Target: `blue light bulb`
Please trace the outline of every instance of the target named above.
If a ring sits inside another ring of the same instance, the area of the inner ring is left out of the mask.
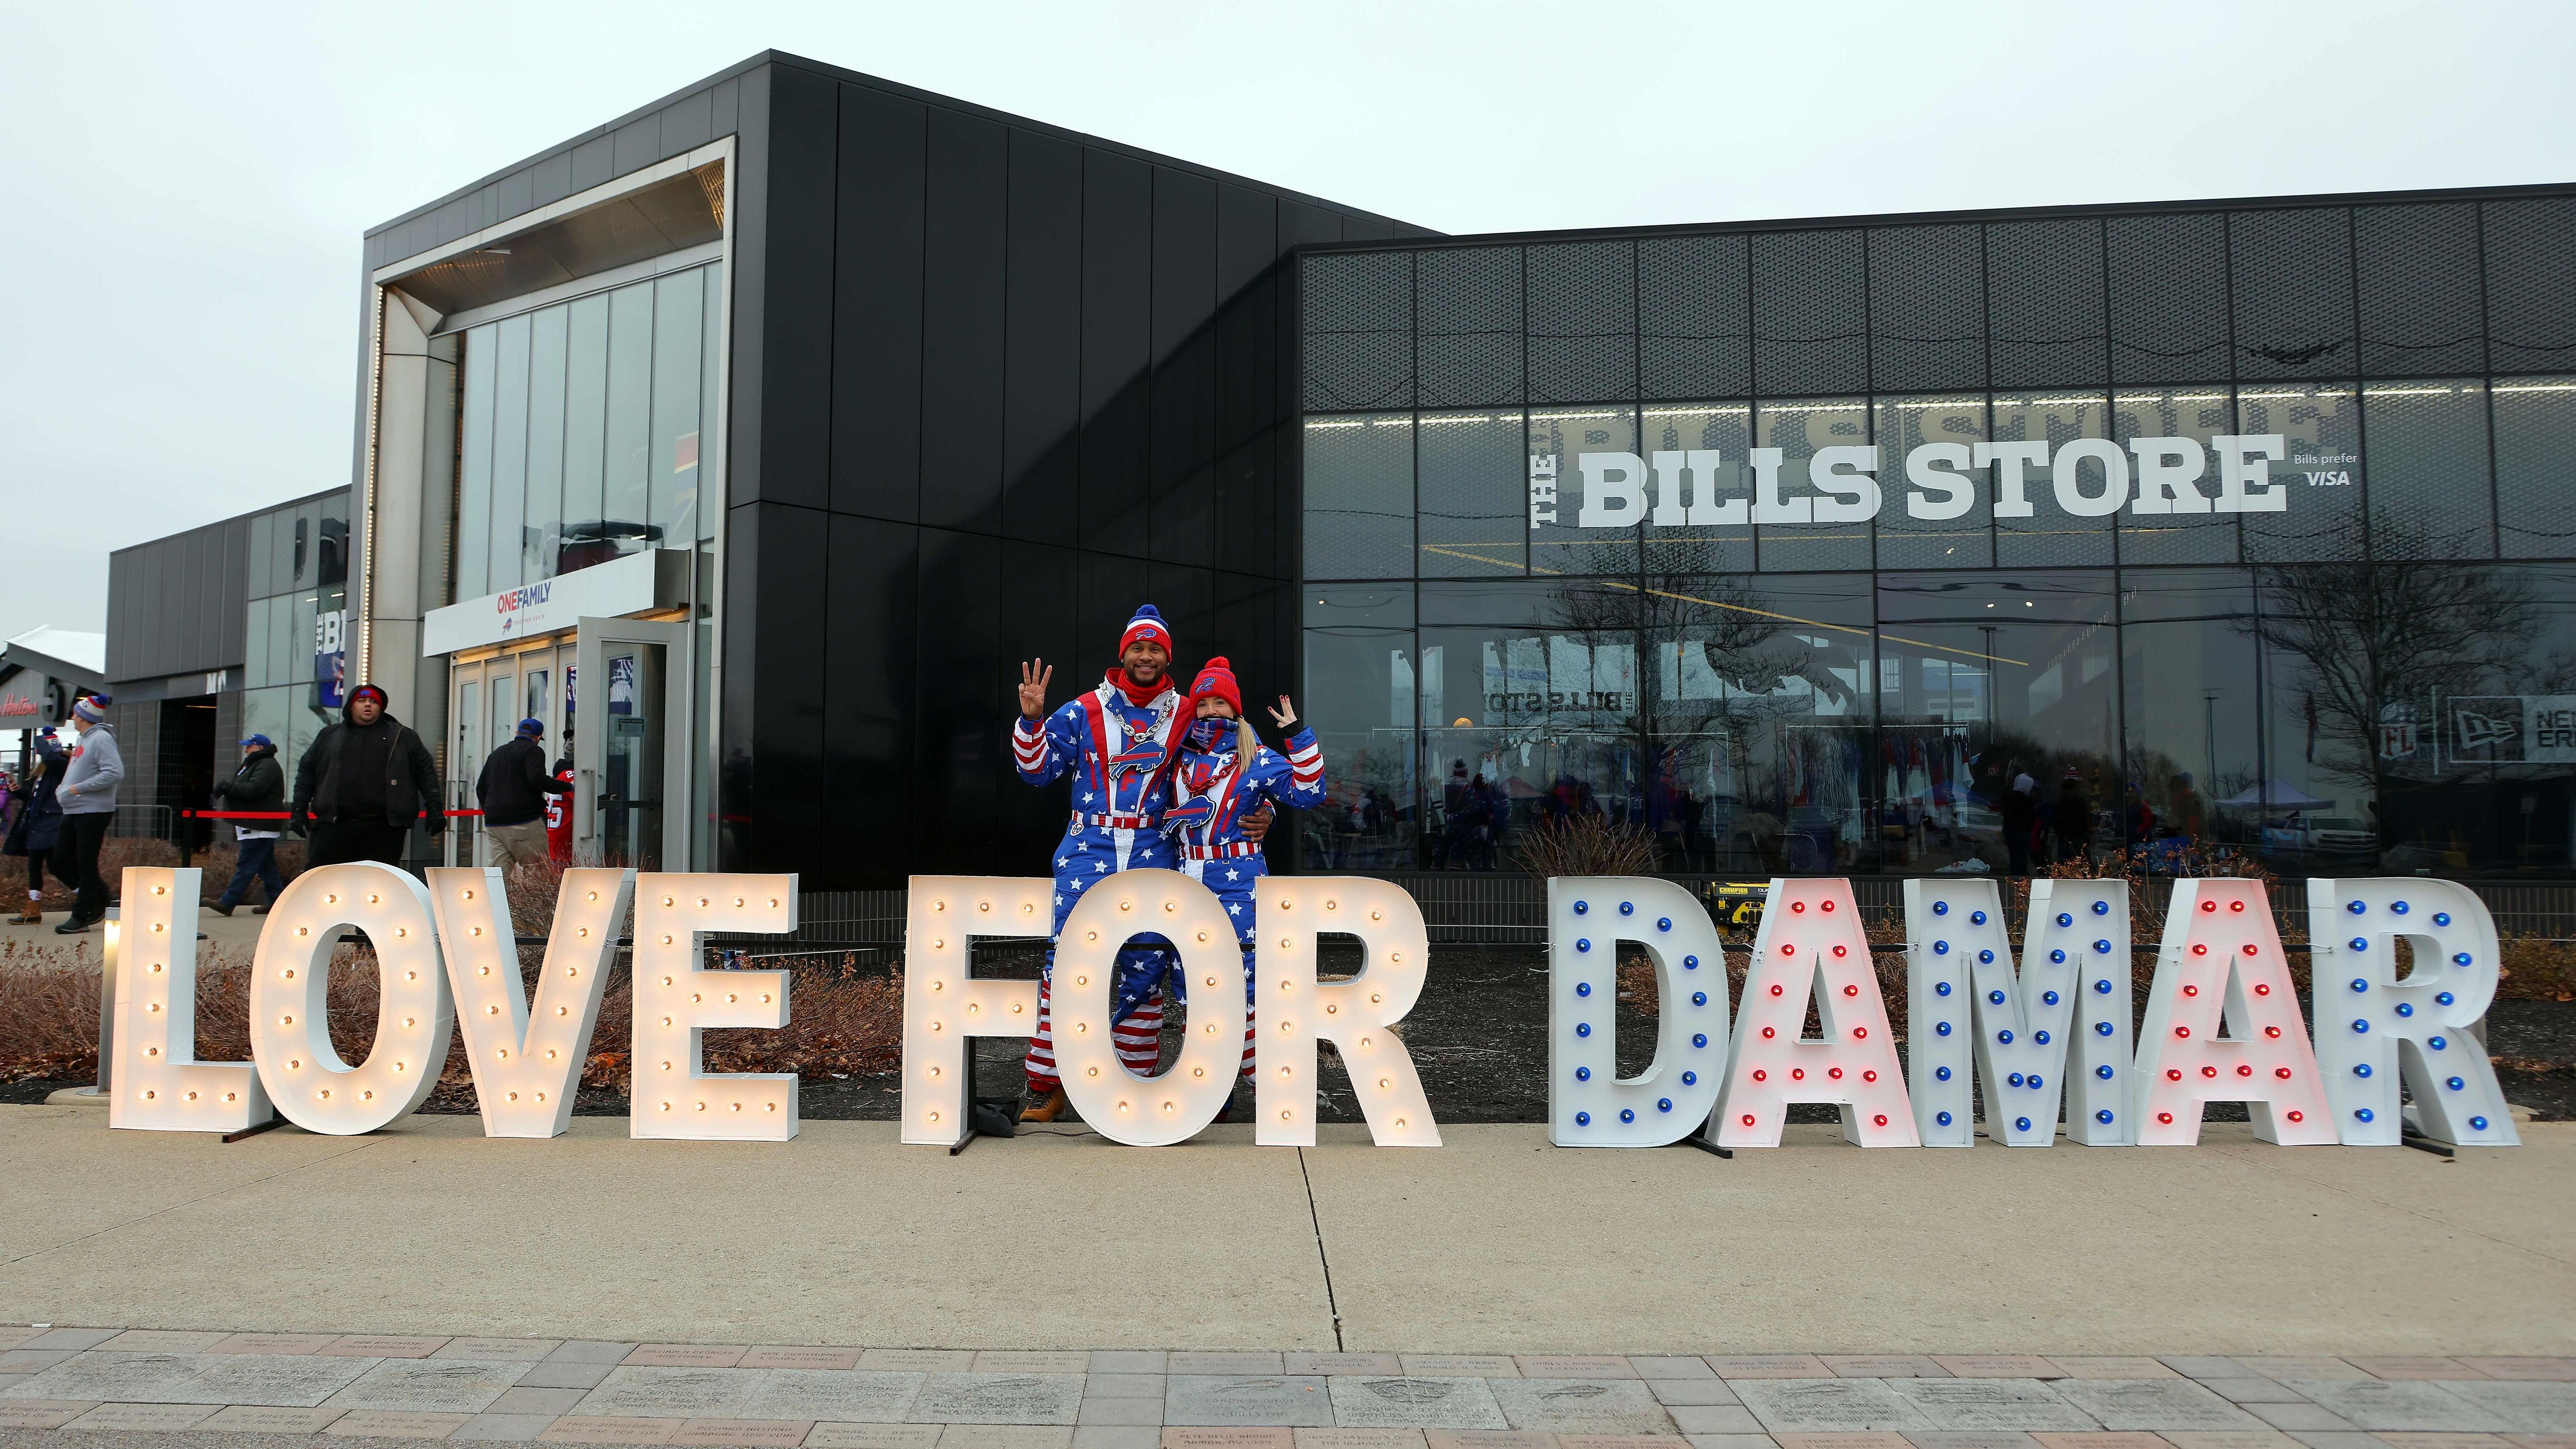
[[[1591,944],[1588,938],[1578,938],[1576,945],[1578,952],[1588,952],[1591,948]]]
[[[2371,1108],[2363,1107],[2355,1110],[2354,1115],[2357,1120],[2366,1123],[2374,1121],[2374,1114]]]
[[[1588,1111],[1578,1111],[1575,1119],[1578,1126],[1588,1126],[1591,1120]]]
[[[2470,1124],[2473,1130],[2484,1131],[2488,1126],[2488,1120],[2483,1116],[2473,1116],[2470,1120]]]
[[[1939,1125],[1946,1126],[1953,1122],[1952,1114],[1947,1111],[1941,1111],[1936,1115],[1936,1120]]]
[[[2050,1035],[2045,1029],[2034,1032],[2034,1040],[2038,1045],[2047,1046],[2050,1041]]]
[[[2050,953],[2049,958],[2052,963],[2061,964],[2066,960],[2066,952],[2061,948],[2053,948]]]
[[[2027,1078],[2027,1083],[2030,1088],[2036,1090],[2044,1087],[2044,1080],[2039,1074],[2032,1074]]]
[[[2021,1131],[2031,1131],[2031,1119],[2024,1116],[2015,1118],[2015,1129]]]
[[[1634,907],[1633,902],[1622,901],[1619,908],[1620,912],[1623,916],[1633,915],[1634,911]]]
[[[2092,906],[2092,912],[2098,916],[2107,915],[2110,908],[2108,902],[2103,900],[2096,900]]]
[[[2393,913],[2400,915],[2408,914],[2409,906],[2406,901],[2400,900],[2393,903],[2391,907]]]
[[[1659,1098],[1657,1106],[1659,1111],[1669,1113],[1672,1109],[1672,1101],[1668,1098]]]
[[[2354,978],[2350,983],[2350,989],[2356,993],[2368,991],[2369,982],[2364,978]]]
[[[2072,925],[2073,918],[2071,913],[2061,912],[2056,916],[2056,924],[2061,927],[2068,927]]]
[[[2433,917],[2434,923],[2438,926],[2448,926],[2451,922],[2451,918],[2448,912],[2438,912]]]
[[[1708,998],[1705,992],[1693,992],[1692,1002],[1693,1006],[1703,1006],[1707,1004]]]
[[[1990,964],[1994,958],[1992,949],[1980,949],[1978,956],[1979,963]]]
[[[2013,1039],[2012,1033],[2008,1030],[2002,1030],[1997,1033],[1998,1041],[2002,1044],[2009,1045]]]
[[[2024,1077],[2022,1073],[2014,1072],[2009,1075],[2008,1080],[2010,1086],[2018,1088],[2024,1084]]]
[[[2454,1004],[2454,994],[2448,991],[2437,992],[2436,999],[2437,1003],[2446,1006]]]
[[[1952,1025],[1945,1021],[1937,1024],[1936,1029],[1939,1036],[1948,1037],[1952,1032]]]
[[[2464,1079],[2456,1075],[2447,1079],[2446,1084],[2447,1088],[2454,1091],[2464,1090],[2465,1084]]]
[[[2109,994],[2112,989],[2112,983],[2107,979],[2098,979],[2095,984],[2096,994]]]
[[[1705,1034],[1695,1033],[1692,1039],[1693,1047],[1703,1049],[1708,1045],[1708,1039]]]
[[[2352,1023],[2352,1030],[2356,1033],[2367,1033],[2369,1029],[2369,1024],[2366,1019],[2355,1019]]]
[[[2042,999],[2045,1005],[2054,1006],[2060,1001],[2059,993],[2053,990],[2044,991]]]
[[[2444,1037],[2437,1035],[2428,1038],[2426,1044],[2432,1050],[2438,1051],[2446,1049],[2447,1042]]]
[[[2110,1080],[2114,1075],[2114,1068],[2106,1064],[2097,1067],[2094,1072],[2099,1080]]]
[[[1950,949],[1949,943],[1945,940],[1937,940],[1934,944],[1935,955],[1945,955],[1949,953]]]
[[[1576,1029],[1576,1034],[1580,1037],[1587,1038],[1591,1033],[1591,1029],[1588,1023],[1578,1023]]]
[[[1695,1085],[1697,1078],[1695,1071],[1685,1070],[1681,1078],[1685,1086]]]
[[[2114,1024],[2106,1020],[2096,1023],[2095,1029],[2098,1035],[2108,1037],[2114,1033]]]
[[[1936,1079],[1942,1081],[1947,1081],[1951,1079],[1952,1069],[1946,1065],[1936,1068]]]
[[[1588,1066],[1578,1066],[1575,1072],[1575,1076],[1578,1081],[1588,1081],[1591,1075]]]
[[[2372,1075],[2372,1069],[2367,1063],[2355,1065],[2353,1071],[2356,1076],[2365,1079]]]
[[[2106,939],[2097,939],[2093,944],[2093,948],[2097,954],[2107,954],[2112,950],[2111,942]]]
[[[2106,1125],[2112,1124],[2114,1118],[2113,1113],[2107,1109],[2096,1111],[2095,1116],[2097,1122]]]
[[[2000,1005],[2005,1001],[2005,994],[2000,990],[1989,990],[1988,997],[1991,1004]]]
[[[1699,959],[1695,954],[1685,955],[1684,964],[1686,970],[1697,970],[1700,964]]]
[[[1580,915],[1588,914],[1588,902],[1578,900],[1573,907],[1575,914]]]
[[[1950,908],[1946,901],[1936,901],[1932,909],[1936,915],[1947,915]]]
[[[1620,1118],[1623,1123],[1632,1123],[1634,1120],[1634,1114],[1633,1109],[1622,1108],[1620,1112]]]
[[[2356,952],[2366,951],[2367,946],[2367,938],[2361,937],[2353,937],[2349,943],[2350,949]]]
[[[2401,1002],[2396,1006],[2396,1012],[2402,1018],[2410,1018],[2414,1013],[2414,1009],[2411,1003]]]
[[[2472,964],[2472,958],[2469,953],[2462,952],[2454,955],[2453,960],[2455,965],[2465,967]]]
[[[1985,923],[1987,918],[1983,910],[1972,912],[1970,919],[1972,924],[1981,925]]]
[[[2360,915],[2366,911],[2366,906],[2364,902],[2356,900],[2348,904],[2347,909],[2351,914]]]
[[[1658,930],[1668,932],[1672,929],[1672,923],[1670,917],[1663,917],[1658,919]]]
[[[1936,994],[1946,997],[1952,994],[1952,983],[1945,981],[1936,983]]]
[[[1591,985],[1587,982],[1579,982],[1576,986],[1576,992],[1579,997],[1588,997],[1591,993]]]

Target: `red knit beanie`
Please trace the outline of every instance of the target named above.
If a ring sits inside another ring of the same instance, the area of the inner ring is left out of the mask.
[[[1207,661],[1196,677],[1190,691],[1190,703],[1194,714],[1200,699],[1208,697],[1222,698],[1232,706],[1238,719],[1243,715],[1243,704],[1238,682],[1226,657],[1218,656]]]

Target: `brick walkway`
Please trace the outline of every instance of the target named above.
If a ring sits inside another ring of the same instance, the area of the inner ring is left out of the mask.
[[[2480,1357],[1598,1356],[1136,1351],[1034,1352],[616,1343],[589,1341],[0,1327],[0,1428],[11,1441],[97,1439],[80,1431],[184,1433],[174,1444],[247,1435],[870,1449],[1665,1449],[1898,1449],[2576,1449],[2576,1358]]]

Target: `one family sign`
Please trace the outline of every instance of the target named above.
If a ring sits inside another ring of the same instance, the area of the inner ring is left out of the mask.
[[[2465,886],[2420,878],[2310,881],[2317,1032],[2311,1041],[2266,894],[2251,880],[2177,881],[2142,1025],[2131,1040],[2130,904],[2125,881],[2040,880],[2016,950],[1992,879],[1906,882],[1910,1053],[1901,1061],[1848,880],[1780,878],[1750,950],[1742,1009],[1731,1007],[1725,944],[1697,899],[1669,881],[1618,877],[1550,881],[1549,1129],[1558,1146],[1659,1147],[1699,1133],[1720,1147],[1776,1146],[1791,1104],[1834,1104],[1849,1140],[1872,1147],[1970,1146],[1979,1089],[1989,1136],[2013,1146],[2086,1145],[2190,1145],[2209,1101],[2244,1102],[2262,1139],[2289,1145],[2395,1145],[2408,1127],[2440,1142],[2498,1146],[2519,1141],[2484,1049],[2471,1035],[2499,981],[2493,918]],[[621,933],[632,915],[631,1136],[784,1141],[798,1130],[794,1075],[707,1073],[700,1035],[708,1028],[780,1028],[789,1019],[787,972],[703,969],[702,937],[795,929],[795,876],[568,870],[533,998],[523,983],[498,870],[431,869],[426,883],[390,866],[356,862],[306,871],[269,913],[252,967],[249,1064],[194,1060],[197,869],[129,869],[114,960],[112,1128],[234,1132],[280,1115],[316,1133],[363,1134],[416,1110],[434,1088],[459,1022],[487,1136],[549,1137],[565,1131]],[[1288,875],[1261,882],[1251,1012],[1257,1051],[1255,1141],[1279,1147],[1314,1143],[1321,1042],[1332,1042],[1378,1145],[1439,1146],[1439,1130],[1397,1026],[1421,994],[1430,951],[1419,906],[1389,881]],[[1195,1136],[1230,1097],[1244,1021],[1192,1020],[1178,1060],[1153,1078],[1131,1072],[1112,1049],[1109,988],[1116,951],[1135,935],[1162,935],[1208,1001],[1226,1001],[1242,967],[1232,928],[1209,890],[1177,872],[1139,869],[1084,897],[1059,936],[1051,1006],[1060,1075],[1086,1121],[1119,1143],[1166,1146]],[[971,941],[1041,934],[1053,886],[1046,878],[914,877],[910,888],[902,1072],[902,1140],[951,1146],[967,1137],[970,1037],[1026,1037],[1038,1014],[1036,983],[972,977]],[[373,942],[381,995],[375,1041],[359,1065],[345,1063],[327,1035],[328,961],[350,926]],[[1655,1058],[1638,1076],[1616,1075],[1616,963],[1623,943],[1651,961],[1659,1006]],[[1325,937],[1355,939],[1364,964],[1347,979],[1317,974]]]

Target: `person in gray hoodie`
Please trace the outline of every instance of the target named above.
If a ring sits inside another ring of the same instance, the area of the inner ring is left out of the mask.
[[[69,918],[55,928],[58,934],[84,933],[104,918],[109,899],[108,886],[97,865],[100,846],[115,816],[119,783],[125,772],[113,729],[105,723],[106,696],[92,695],[74,699],[71,724],[79,736],[55,796],[63,815],[57,872],[76,886],[75,905]]]

